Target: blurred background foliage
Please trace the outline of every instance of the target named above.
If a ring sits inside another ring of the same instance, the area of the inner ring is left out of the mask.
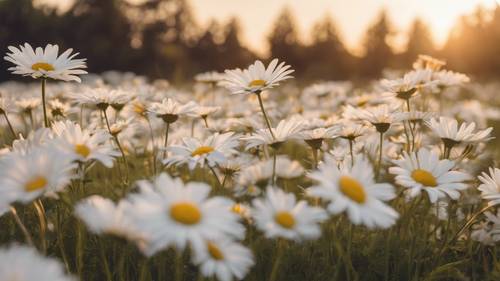
[[[259,57],[245,46],[240,39],[241,28],[236,17],[224,23],[215,20],[206,26],[197,25],[188,0],[152,0],[139,4],[132,4],[124,0],[75,0],[70,8],[62,12],[53,7],[34,3],[30,0],[0,0],[0,46],[3,53],[7,52],[7,46],[28,42],[35,46],[44,46],[48,43],[57,43],[63,48],[73,48],[86,58],[91,72],[98,73],[108,70],[128,71],[154,78],[164,78],[179,82],[186,81],[196,73],[212,70],[222,71],[227,68],[244,67]],[[492,78],[500,75],[500,58],[498,46],[500,39],[500,7],[492,11],[478,8],[475,13],[463,16],[452,31],[446,44],[438,49],[432,41],[430,28],[420,19],[415,20],[408,35],[408,41],[404,51],[395,53],[389,42],[396,32],[384,10],[367,30],[363,42],[363,54],[354,55],[348,51],[338,33],[335,24],[335,20],[328,16],[321,18],[310,31],[312,39],[308,44],[301,42],[294,16],[286,7],[276,19],[268,35],[269,55],[286,61],[296,69],[296,75],[306,80],[332,80],[378,78],[384,69],[408,68],[418,55],[422,53],[436,56],[447,60],[451,69],[484,78]],[[0,81],[15,79],[7,71],[8,64],[3,60],[0,72]]]

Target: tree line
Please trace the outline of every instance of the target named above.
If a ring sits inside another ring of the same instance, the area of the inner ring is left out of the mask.
[[[87,58],[90,71],[98,73],[108,70],[130,71],[153,78],[165,78],[177,81],[185,81],[200,72],[245,66],[259,57],[242,43],[239,37],[241,30],[237,17],[224,22],[214,20],[205,27],[198,25],[192,13],[188,0],[152,0],[139,4],[132,4],[124,0],[75,0],[69,9],[61,12],[55,7],[37,5],[31,0],[0,0],[0,17],[3,23],[0,27],[0,45],[5,53],[8,45],[16,45],[28,42],[39,47],[49,42],[58,44],[63,48],[73,48]],[[473,14],[463,16],[451,33],[447,42],[443,48],[437,49],[432,40],[430,29],[422,20],[416,18],[408,34],[408,41],[402,53],[395,53],[388,42],[396,32],[387,15],[383,10],[368,29],[362,43],[363,55],[354,55],[347,50],[332,18],[328,16],[321,18],[310,31],[311,39],[307,44],[302,41],[296,27],[296,21],[291,11],[286,7],[276,19],[267,39],[271,56],[285,60],[297,70],[296,75],[308,80],[330,80],[378,78],[385,68],[408,68],[419,54],[429,54],[447,60],[451,68],[483,77],[494,77],[500,75],[500,54],[496,45],[500,40],[500,7],[490,11],[479,8]],[[6,70],[8,63],[3,62],[0,72],[0,81],[14,78]]]

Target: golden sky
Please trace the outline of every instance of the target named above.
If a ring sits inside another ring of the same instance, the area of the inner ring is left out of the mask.
[[[386,7],[392,22],[401,33],[406,31],[415,17],[420,17],[431,27],[436,43],[441,44],[445,42],[448,33],[460,15],[471,12],[480,4],[487,8],[495,7],[495,0],[190,0],[196,16],[200,23],[207,23],[212,18],[225,20],[234,15],[239,18],[244,32],[242,40],[253,49],[261,53],[266,52],[266,39],[273,22],[284,6],[288,6],[293,12],[302,35],[307,39],[307,34],[314,22],[323,17],[328,13],[332,15],[343,38],[350,49],[356,52],[359,48],[359,44],[367,26],[371,24],[382,8]],[[406,38],[398,38],[401,46]]]
[[[385,7],[388,12],[392,22],[400,36],[395,38],[394,45],[402,47],[406,39],[404,35],[415,17],[420,17],[430,26],[435,42],[439,45],[444,43],[450,30],[461,15],[472,12],[479,4],[488,9],[494,7],[499,0],[187,0],[193,8],[195,16],[200,24],[206,24],[213,18],[226,22],[230,17],[235,16],[239,18],[243,30],[242,39],[247,46],[263,55],[267,49],[266,39],[274,21],[285,6],[291,9],[294,14],[303,39],[307,41],[307,34],[314,23],[328,14],[332,16],[337,25],[341,36],[349,49],[354,52],[359,52],[361,39],[368,26],[372,23],[380,11]],[[47,2],[62,6],[72,0],[36,0],[43,2]],[[140,2],[146,0],[127,0],[133,2]]]

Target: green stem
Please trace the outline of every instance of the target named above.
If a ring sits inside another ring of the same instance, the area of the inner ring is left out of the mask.
[[[6,121],[11,132],[14,138],[15,140],[16,138],[16,134],[10,121],[8,117],[6,112],[3,109],[2,112]]]
[[[182,281],[183,279],[183,253],[179,251],[176,253],[175,264],[175,281]]]
[[[273,162],[272,179],[272,185],[274,186],[276,182],[276,166],[277,158],[277,154],[276,150],[274,150],[273,157]]]
[[[149,118],[145,118],[147,121],[150,133],[151,143],[152,147],[153,161],[153,173],[155,176],[156,172],[156,147],[154,139],[154,134],[152,126],[150,121]]]
[[[316,169],[317,169],[318,165],[318,149],[316,148],[312,148],[313,162],[313,168]]]
[[[275,140],[276,138],[273,132],[272,127],[268,118],[265,110],[264,107],[261,95],[261,92],[256,92],[256,94],[258,98],[259,104],[265,120],[267,126],[273,139]]]
[[[46,103],[46,93],[45,89],[46,85],[46,80],[45,78],[41,78],[42,97],[43,112],[44,118],[44,125],[47,129],[49,126],[48,120],[47,116]]]
[[[22,221],[18,215],[16,209],[12,206],[11,205],[10,210],[16,223],[21,230],[25,238],[25,241],[31,246],[35,245],[34,244],[30,234],[27,229],[25,225],[22,222]]]
[[[353,140],[351,139],[349,139],[350,157],[351,155],[351,166],[354,166],[354,162],[353,147]]]
[[[46,231],[47,225],[44,208],[42,203],[40,199],[34,201],[34,204],[39,221],[40,234],[39,232],[39,234],[42,251],[45,254],[47,250],[46,235]]]
[[[380,171],[382,166],[382,162],[383,144],[383,138],[384,132],[383,134],[381,131],[380,136],[379,152],[378,159],[376,175],[376,179],[378,180],[380,175]]]
[[[270,276],[268,280],[271,281],[275,281],[277,278],[279,269],[284,253],[284,244],[283,246],[284,241],[278,240],[277,243],[278,243],[276,252],[276,256],[273,258],[275,259],[274,262]]]
[[[164,151],[163,158],[167,158],[166,157],[168,142],[169,133],[170,123],[167,122],[166,125],[166,129],[164,145],[164,149],[165,149]]]
[[[218,184],[218,186],[222,188],[223,186],[223,185],[219,179],[219,178],[216,172],[213,167],[209,165],[208,161],[206,161],[206,165],[208,166],[215,178]]]

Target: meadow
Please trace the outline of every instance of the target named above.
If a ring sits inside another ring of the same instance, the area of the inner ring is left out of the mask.
[[[86,73],[86,61],[71,50],[60,50],[56,44],[36,48],[28,44],[10,48],[5,57],[12,73],[24,76],[24,80],[0,83],[0,144],[0,280],[222,280],[500,280],[500,264],[496,244],[500,239],[500,176],[499,161],[500,99],[496,98],[500,85],[493,82],[476,82],[473,77],[446,69],[446,62],[422,54],[406,71],[387,71],[384,79],[363,82],[329,81],[306,84],[293,74],[293,67],[277,59],[223,72],[200,73],[189,84],[175,85],[166,80],[150,80],[130,73],[106,72],[99,75]]]

